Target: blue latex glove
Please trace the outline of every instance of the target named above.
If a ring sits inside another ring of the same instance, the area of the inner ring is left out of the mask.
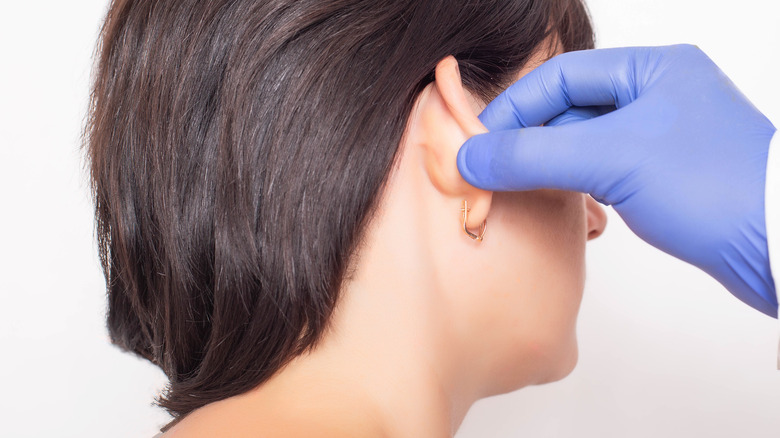
[[[458,153],[458,168],[467,182],[484,189],[510,191],[550,188],[586,192],[602,203],[613,206],[631,229],[646,242],[709,273],[741,300],[764,313],[777,318],[778,303],[768,257],[764,205],[764,194],[768,148],[775,129],[703,52],[692,45],[662,47],[606,49],[567,53],[557,56],[526,75],[489,104],[479,118],[492,132],[470,138]],[[618,109],[605,114],[604,108]]]

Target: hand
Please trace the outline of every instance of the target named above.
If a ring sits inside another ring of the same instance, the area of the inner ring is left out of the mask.
[[[768,148],[775,129],[703,52],[692,45],[662,47],[606,49],[560,54],[526,75],[489,104],[479,118],[493,132],[472,137],[459,151],[458,167],[465,180],[479,188],[491,190],[526,190],[549,188],[586,192],[605,205],[612,205],[630,228],[646,242],[709,273],[741,300],[768,315],[777,317],[777,295],[769,266],[764,207],[764,194]]]

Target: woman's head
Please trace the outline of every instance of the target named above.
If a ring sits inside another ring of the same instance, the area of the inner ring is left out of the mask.
[[[514,79],[523,66],[551,40],[563,51],[591,48],[592,31],[580,0],[372,1],[114,0],[110,7],[99,45],[87,140],[101,258],[108,285],[108,327],[114,343],[161,366],[171,383],[160,403],[178,417],[210,402],[242,393],[262,383],[294,357],[314,347],[324,332],[351,268],[359,264],[361,239],[379,204],[415,103],[434,78],[435,67],[450,54],[457,60],[464,88],[483,104]],[[542,194],[494,195],[492,205],[474,194],[474,218],[496,209],[486,238],[503,239],[501,229],[527,213],[509,214],[512,199]],[[552,194],[539,208],[551,213],[556,205],[574,205],[571,194]]]

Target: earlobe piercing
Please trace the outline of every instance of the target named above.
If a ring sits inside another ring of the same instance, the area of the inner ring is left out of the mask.
[[[479,230],[479,235],[473,233],[468,230],[467,223],[469,209],[466,199],[463,202],[463,207],[461,208],[463,221],[463,229],[466,234],[472,239],[481,242],[485,233],[486,227],[486,218],[482,223]]]

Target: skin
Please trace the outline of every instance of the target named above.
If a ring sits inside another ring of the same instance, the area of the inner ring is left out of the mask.
[[[476,116],[486,104],[475,99],[462,87],[455,59],[448,57],[437,66],[435,82],[421,92],[400,147],[399,159],[390,177],[375,218],[368,227],[350,280],[345,284],[328,332],[313,352],[296,358],[269,380],[252,391],[198,409],[170,430],[165,437],[452,437],[471,405],[480,398],[559,380],[571,372],[577,361],[576,320],[585,280],[585,243],[603,232],[607,218],[594,200],[580,193],[546,190],[512,193],[490,193],[472,187],[461,179],[454,161],[459,147],[468,137],[486,131]],[[474,241],[463,232],[461,210],[464,198],[469,204],[468,228],[475,233],[487,218],[487,231],[482,242]],[[541,55],[518,75],[518,79],[544,60]]]

